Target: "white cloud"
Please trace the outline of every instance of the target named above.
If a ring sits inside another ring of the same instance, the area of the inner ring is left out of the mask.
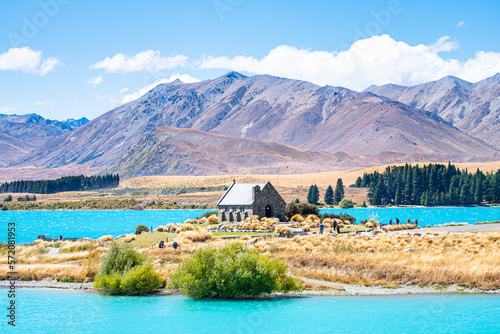
[[[104,100],[105,98],[105,97],[99,94],[97,94],[96,98],[100,100]]]
[[[48,99],[44,100],[39,100],[34,102],[34,105],[39,107],[43,109],[51,109],[53,108],[55,104],[54,101],[50,100],[51,99]]]
[[[23,71],[21,72],[32,74],[45,75],[55,69],[55,67],[62,63],[56,58],[48,58],[42,59],[42,52],[33,50],[29,47],[22,47],[20,48],[10,48],[7,52],[0,54],[0,70]]]
[[[500,53],[480,51],[476,53],[475,57],[463,62],[456,59],[445,59],[438,53],[454,51],[460,46],[446,35],[430,45],[423,44],[412,46],[404,42],[399,42],[386,35],[381,35],[357,41],[348,50],[340,52],[315,51],[297,48],[285,45],[276,47],[261,59],[241,55],[234,57],[222,57],[204,56],[199,66],[200,69],[219,69],[241,71],[258,74],[266,74],[310,81],[319,85],[343,86],[352,89],[361,90],[373,84],[379,85],[389,83],[412,85],[439,79],[447,75],[454,75],[466,80],[475,82],[500,72]]]
[[[98,85],[102,83],[103,79],[103,78],[100,74],[98,77],[92,78],[87,81],[87,85],[90,86],[94,87],[94,88]]]
[[[124,94],[122,93],[125,93],[129,91],[129,88],[127,87],[125,87],[121,89],[120,92],[120,93]]]
[[[456,26],[459,27],[466,27],[464,26],[465,22],[466,21],[460,21],[459,24],[458,22]]]
[[[0,112],[3,113],[8,114],[16,110],[17,110],[18,106],[16,105],[14,106],[0,106]]]
[[[189,83],[200,82],[200,80],[189,75],[185,74],[172,74],[169,78],[165,78],[154,82],[133,93],[126,95],[120,99],[118,99],[115,97],[111,97],[110,100],[111,102],[116,103],[118,102],[123,104],[137,99],[142,96],[155,87],[160,84],[173,82],[178,79],[184,83]]]
[[[170,57],[162,57],[159,51],[148,50],[139,53],[134,56],[130,56],[119,53],[112,57],[108,57],[103,60],[90,65],[90,69],[103,69],[109,73],[125,73],[137,71],[143,71],[156,72],[167,69],[171,69],[180,66],[186,65],[187,57],[182,54]]]

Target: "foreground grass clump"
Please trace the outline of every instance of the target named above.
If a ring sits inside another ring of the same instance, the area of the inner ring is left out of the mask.
[[[275,291],[284,292],[301,288],[299,282],[287,275],[287,265],[281,260],[277,259],[273,260],[266,256],[260,254],[257,250],[244,248],[241,243],[236,242],[218,249],[209,247],[197,250],[192,258],[186,261],[172,274],[171,279],[172,286],[179,289],[190,297],[197,299],[208,298],[232,298],[258,296],[264,293],[271,293]]]
[[[161,279],[155,272],[152,264],[146,256],[140,254],[128,245],[121,245],[114,243],[111,247],[107,255],[103,257],[97,276],[95,277],[94,286],[98,291],[104,294],[115,295],[141,295],[153,292],[159,288],[161,283]]]

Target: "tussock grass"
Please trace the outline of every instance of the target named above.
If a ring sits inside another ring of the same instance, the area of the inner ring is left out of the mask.
[[[354,284],[382,285],[395,284],[434,284],[445,285],[454,284],[485,289],[500,289],[500,232],[490,233],[440,234],[436,235],[412,236],[380,234],[375,237],[363,236],[350,237],[340,236],[335,238],[322,235],[304,236],[297,236],[292,239],[281,239],[277,241],[260,241],[254,245],[262,252],[269,252],[272,246],[279,250],[273,254],[286,260],[292,274],[304,277]],[[311,253],[312,249],[320,252]]]
[[[101,241],[103,242],[107,241],[111,241],[113,240],[113,236],[111,235],[104,235],[106,236],[101,236],[101,237],[97,239],[97,241]]]
[[[178,242],[182,244],[188,242],[186,243],[193,242],[204,242],[208,240],[212,239],[212,234],[204,229],[195,229],[197,230],[192,230],[184,232],[181,232],[176,240],[178,240]]]
[[[136,235],[132,234],[128,234],[124,239],[123,237],[123,241],[126,243],[132,242],[132,241],[136,240],[137,236],[136,238]]]
[[[397,225],[385,225],[384,228],[385,228],[389,231],[409,230],[412,229],[419,229],[418,225],[410,224],[401,224]],[[368,222],[367,224],[369,224]]]

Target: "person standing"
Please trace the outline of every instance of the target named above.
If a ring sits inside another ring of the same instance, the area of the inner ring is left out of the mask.
[[[392,216],[389,220],[389,225],[392,225]]]
[[[320,230],[319,229],[319,234],[323,234],[324,226],[323,222],[321,222],[319,226]]]
[[[396,216],[396,224],[399,225],[399,220]]]

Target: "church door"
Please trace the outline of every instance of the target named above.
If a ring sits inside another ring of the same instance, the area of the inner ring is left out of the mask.
[[[272,207],[269,205],[267,205],[265,209],[265,216],[269,218],[272,217]]]

